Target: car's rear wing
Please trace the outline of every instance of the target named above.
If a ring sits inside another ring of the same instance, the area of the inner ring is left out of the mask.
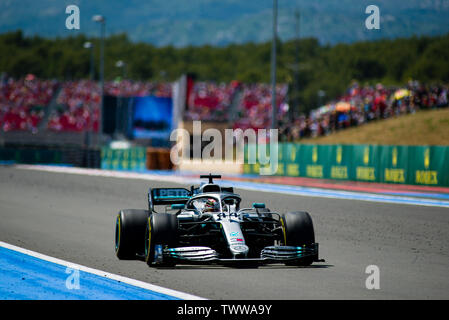
[[[149,211],[154,211],[154,206],[157,205],[185,204],[191,197],[191,193],[189,190],[182,188],[150,188],[148,194]]]
[[[203,192],[221,192],[234,193],[234,191],[233,187],[221,187],[216,185],[212,185],[214,190],[212,191],[205,189],[203,189]],[[190,192],[191,196],[193,196],[199,194],[201,190],[200,189],[199,187],[195,188],[192,185]]]

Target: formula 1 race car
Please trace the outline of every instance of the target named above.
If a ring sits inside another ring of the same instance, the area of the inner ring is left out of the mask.
[[[182,188],[150,188],[148,194],[149,210],[126,209],[120,211],[116,219],[115,236],[115,251],[118,259],[143,259],[150,266],[173,266],[177,264],[209,264],[213,263],[239,265],[275,263],[283,262],[287,265],[304,266],[323,261],[318,259],[318,245],[315,241],[314,230],[311,217],[307,212],[292,212],[281,214],[269,210],[264,203],[253,203],[252,208],[240,208],[241,197],[234,193],[233,187],[222,187],[213,183],[213,179],[221,178],[221,175],[200,175],[210,181],[197,187],[192,186],[190,190]],[[155,212],[155,206],[165,206],[165,212]]]

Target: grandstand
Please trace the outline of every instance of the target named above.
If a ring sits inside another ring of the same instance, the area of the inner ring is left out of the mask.
[[[55,91],[58,85],[56,81],[42,80],[35,79],[33,75],[29,75],[23,79],[17,80],[9,79],[5,80],[1,83],[0,96],[0,123],[2,131],[6,132],[16,130],[25,130],[35,132],[44,116],[45,109],[52,99]]]
[[[69,81],[64,82],[50,81],[34,78],[30,80],[18,79],[20,80],[9,79],[1,85],[1,96],[0,105],[1,109],[0,120],[2,131],[37,131],[39,122],[47,115],[48,122],[40,128],[58,132],[83,132],[89,130],[98,132],[98,113],[100,102],[100,90],[97,83],[89,80]],[[184,115],[184,120],[197,120],[217,122],[229,122],[231,105],[235,103],[236,120],[233,127],[248,128],[246,127],[263,128],[267,126],[271,112],[271,91],[269,85],[263,84],[240,84],[236,82],[228,83],[196,82],[190,95]],[[138,97],[145,96],[168,97],[172,96],[170,83],[137,82],[128,80],[105,83],[105,95],[117,97]],[[277,89],[278,105],[281,111],[286,110],[288,85],[279,85]]]
[[[0,124],[3,140],[39,141],[60,139],[56,133],[64,133],[65,138],[61,141],[79,141],[74,144],[85,144],[87,138],[76,134],[89,132],[98,133],[99,123],[100,90],[98,84],[92,80],[60,81],[39,79],[30,74],[21,79],[5,78],[0,85]],[[401,87],[388,87],[381,84],[360,86],[357,82],[353,82],[341,97],[313,110],[309,114],[297,115],[292,119],[288,119],[288,84],[278,84],[276,90],[280,136],[282,141],[292,141],[329,135],[351,127],[359,126],[370,122],[414,113],[419,110],[442,108],[448,106],[448,85],[424,85],[413,80]],[[267,84],[246,84],[235,81],[228,83],[219,83],[204,81],[194,81],[182,111],[182,121],[187,122],[197,120],[214,123],[216,127],[225,128],[257,129],[269,127],[271,118],[271,87]],[[130,98],[150,96],[170,99],[173,95],[172,84],[167,82],[148,82],[127,80],[105,82],[105,96],[120,98]],[[192,126],[182,125],[188,128]]]
[[[89,130],[98,132],[98,112],[100,104],[100,90],[98,85],[95,81],[85,80],[60,82],[55,80],[42,80],[30,75],[25,78],[16,80],[11,78],[3,81],[0,85],[0,124],[2,132],[19,131],[28,131],[36,133],[39,128],[59,132],[83,132]],[[162,97],[171,97],[171,85],[167,83],[156,83],[125,80],[118,82],[105,82],[105,95],[120,97],[146,96],[151,95]],[[46,115],[47,123],[40,124]]]

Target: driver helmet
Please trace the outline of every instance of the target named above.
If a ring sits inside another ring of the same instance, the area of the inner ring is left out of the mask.
[[[204,207],[203,212],[212,212],[217,211],[218,207],[218,202],[214,199],[208,199],[205,203]]]

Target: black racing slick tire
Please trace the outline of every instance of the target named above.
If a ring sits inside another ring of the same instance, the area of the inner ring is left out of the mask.
[[[162,245],[163,248],[167,247],[172,248],[177,246],[178,241],[177,237],[178,229],[178,220],[176,214],[157,213],[152,215],[147,220],[145,234],[145,241],[144,245],[145,249],[145,261],[150,266],[173,266],[176,264],[172,261],[164,261],[156,265],[154,264],[155,252],[155,245]]]
[[[297,246],[310,245],[315,243],[315,236],[314,232],[313,223],[309,213],[305,212],[290,212],[281,216],[281,221],[283,232],[283,241],[285,245],[290,246]],[[286,265],[292,265],[307,266],[312,264],[317,257],[313,256],[309,257],[306,257],[298,261],[292,262],[286,262]]]
[[[150,216],[150,212],[146,210],[129,209],[119,211],[116,219],[115,238],[115,250],[116,256],[120,259],[128,260],[129,259],[135,259],[137,254],[143,254],[144,250],[144,246],[143,242],[145,237],[145,231],[148,218]]]

